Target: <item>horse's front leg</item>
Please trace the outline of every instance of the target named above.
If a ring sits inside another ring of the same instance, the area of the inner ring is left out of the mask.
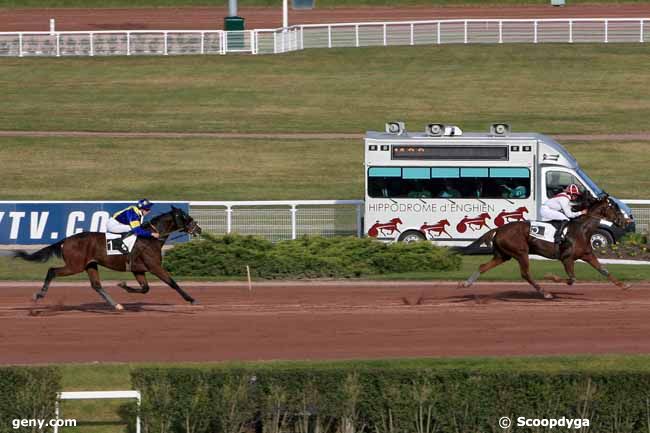
[[[569,278],[565,279],[559,277],[553,274],[549,274],[545,277],[557,283],[565,283],[568,285],[573,285],[576,280],[574,269],[575,260],[571,258],[567,258],[562,261],[563,265],[566,273]]]
[[[596,256],[592,253],[591,253],[580,258],[590,264],[594,268],[602,275],[608,278],[608,280],[617,286],[624,290],[630,289],[631,285],[630,284],[622,282],[609,273],[609,271],[601,265]]]
[[[130,287],[124,281],[117,284],[119,287],[130,293],[144,294],[148,293],[150,289],[144,272],[133,272],[134,277],[139,284],[141,288],[139,289]]]
[[[193,298],[178,285],[167,271],[159,263],[154,265],[149,265],[148,268],[149,272],[150,272],[156,276],[175,290],[182,296],[185,301],[189,302],[193,305],[197,305],[198,301]]]

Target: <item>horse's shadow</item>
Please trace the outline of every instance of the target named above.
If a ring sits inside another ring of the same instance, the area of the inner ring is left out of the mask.
[[[192,311],[180,311],[174,308],[179,305],[170,303],[146,303],[142,302],[128,303],[123,303],[124,310],[118,311],[104,303],[98,302],[96,303],[85,303],[74,305],[53,304],[45,305],[34,305],[27,307],[20,307],[13,310],[18,311],[25,311],[31,316],[49,316],[62,314],[72,312],[79,312],[106,315],[122,315],[132,313],[157,313],[190,314],[196,314]]]
[[[443,299],[447,302],[454,303],[474,302],[479,303],[486,303],[491,301],[506,302],[536,301],[551,302],[572,301],[570,300],[591,301],[584,298],[584,293],[566,292],[551,292],[555,298],[549,299],[545,299],[543,295],[535,291],[517,291],[511,290],[488,294],[471,294],[452,296]]]

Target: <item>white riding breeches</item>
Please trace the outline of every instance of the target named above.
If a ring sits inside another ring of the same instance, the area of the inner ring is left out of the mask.
[[[570,219],[563,213],[559,211],[553,210],[546,206],[541,206],[540,211],[540,216],[542,221],[552,221],[554,220],[565,221]]]
[[[129,225],[123,224],[119,222],[113,218],[110,218],[107,223],[107,231],[111,233],[125,233],[131,231],[132,229]]]

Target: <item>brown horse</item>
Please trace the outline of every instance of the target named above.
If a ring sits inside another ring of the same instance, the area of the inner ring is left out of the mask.
[[[93,289],[101,295],[107,303],[117,310],[123,310],[123,305],[114,302],[101,286],[98,269],[98,265],[114,270],[126,272],[131,271],[140,285],[140,289],[129,287],[123,282],[118,285],[128,292],[146,294],[150,289],[144,273],[150,272],[174,289],[187,301],[193,304],[197,303],[191,296],[181,289],[162,265],[162,247],[172,232],[180,231],[193,235],[201,234],[201,229],[193,219],[181,209],[173,207],[171,211],[155,217],[143,226],[159,233],[160,239],[139,237],[134,246],[131,255],[107,255],[105,233],[85,232],[76,234],[31,254],[21,251],[16,251],[15,256],[30,261],[45,262],[54,255],[63,258],[65,265],[61,267],[51,267],[48,271],[42,288],[32,298],[37,301],[45,296],[52,280],[56,277],[68,276],[86,271]]]
[[[557,282],[564,281],[571,286],[575,281],[574,264],[576,260],[582,260],[588,263],[615,284],[624,289],[630,288],[615,278],[602,266],[593,252],[590,240],[592,235],[600,225],[601,218],[620,226],[624,226],[624,217],[616,204],[605,195],[587,205],[587,213],[571,221],[567,225],[566,241],[558,247],[555,243],[541,240],[530,235],[530,223],[525,221],[509,223],[486,233],[477,240],[466,247],[456,249],[462,253],[469,254],[478,252],[483,244],[492,248],[493,258],[488,262],[480,265],[479,270],[463,282],[459,283],[459,288],[465,288],[470,286],[478,279],[480,275],[512,258],[518,261],[522,277],[530,283],[544,298],[552,299],[553,295],[544,291],[540,285],[532,279],[529,269],[529,254],[535,254],[561,261],[569,278],[565,280],[555,276],[550,277]]]

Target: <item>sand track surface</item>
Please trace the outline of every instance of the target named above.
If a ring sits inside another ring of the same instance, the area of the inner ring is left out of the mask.
[[[47,297],[35,305],[29,300],[39,283],[4,283],[0,285],[0,364],[109,361],[197,361],[297,359],[364,359],[393,357],[538,355],[600,353],[650,353],[650,283],[637,284],[627,292],[606,284],[580,283],[572,287],[548,283],[544,286],[558,297],[554,301],[543,300],[523,283],[480,283],[469,289],[456,290],[455,283],[357,282],[305,282],[255,283],[250,293],[245,283],[191,283],[183,286],[202,303],[198,306],[187,305],[172,289],[156,283],[148,295],[128,294],[109,281],[104,285],[114,298],[125,306],[125,312],[116,312],[104,305],[97,294],[84,283],[68,283],[61,281],[51,287]]]

